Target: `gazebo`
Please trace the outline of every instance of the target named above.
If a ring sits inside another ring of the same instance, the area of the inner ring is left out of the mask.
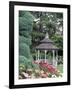
[[[36,53],[37,51],[36,56],[36,60],[42,60],[42,58],[40,58],[40,51],[44,51],[45,55],[45,59],[43,59],[46,63],[47,61],[46,57],[47,51],[51,51],[53,54],[52,64],[56,67],[57,67],[57,63],[58,55],[58,47],[55,46],[52,40],[49,39],[49,36],[47,32],[46,35],[44,39],[39,42],[41,43],[37,46],[36,47]]]

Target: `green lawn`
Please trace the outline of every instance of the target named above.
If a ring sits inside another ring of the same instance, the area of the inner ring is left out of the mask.
[[[63,72],[63,64],[58,65],[57,67],[62,74]]]

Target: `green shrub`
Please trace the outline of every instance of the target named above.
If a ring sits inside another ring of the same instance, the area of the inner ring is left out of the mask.
[[[30,32],[28,31],[20,31],[19,34],[21,36],[23,36],[27,38],[31,38]]]
[[[40,68],[38,64],[33,64],[32,66],[35,71],[35,69],[39,70]]]
[[[40,69],[38,64],[36,64],[32,63],[32,61],[23,56],[20,55],[19,58],[19,67],[20,65],[22,69],[23,67],[23,70],[30,69],[34,69],[32,70],[38,69],[39,70]],[[22,70],[21,69],[21,71],[22,71]]]
[[[54,34],[51,38],[54,42],[57,47],[61,50],[63,50],[63,37],[60,35],[55,34],[55,36]]]
[[[29,21],[33,21],[34,17],[35,18],[30,12],[26,11],[19,11],[19,17],[23,17],[28,19]]]
[[[19,43],[24,43],[28,45],[31,45],[31,39],[29,38],[27,38],[23,36],[19,36]]]
[[[19,54],[26,57],[26,58],[30,59],[31,58],[30,49],[28,45],[24,43],[20,43],[19,46]]]
[[[29,13],[31,12],[25,12],[27,11],[23,12],[25,11],[20,11],[19,14],[20,14],[19,17],[20,15],[19,20],[19,30],[22,31],[20,30],[27,31],[32,31],[32,27],[33,21],[34,18],[32,14]]]
[[[23,65],[27,64],[28,59],[24,56],[20,55],[19,58],[19,63],[21,64],[25,64]]]
[[[24,56],[20,55],[19,58],[19,66],[24,65],[25,67],[23,68],[28,69],[32,69],[33,66],[31,65],[33,65],[31,60],[27,58]]]

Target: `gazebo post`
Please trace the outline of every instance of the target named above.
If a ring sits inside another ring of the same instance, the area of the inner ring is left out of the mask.
[[[40,61],[41,59],[41,52],[40,54]]]
[[[57,67],[58,55],[58,51],[56,51],[56,67]]]
[[[38,51],[38,61],[39,59],[39,49]]]
[[[36,52],[36,61],[37,59],[37,50],[35,50]]]
[[[46,61],[46,49],[45,51],[45,63]]]
[[[55,51],[53,49],[53,64],[55,67]]]

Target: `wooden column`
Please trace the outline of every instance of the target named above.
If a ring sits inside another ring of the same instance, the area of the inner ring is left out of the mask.
[[[36,61],[37,59],[37,50],[35,50],[36,54]]]
[[[46,61],[46,54],[47,50],[45,50],[45,63]]]
[[[55,51],[53,49],[53,64],[55,67]]]
[[[58,51],[56,51],[56,65],[55,65],[57,68],[58,56]]]
[[[40,52],[40,61],[41,59],[41,50]]]
[[[38,61],[39,59],[39,49],[38,51]]]

